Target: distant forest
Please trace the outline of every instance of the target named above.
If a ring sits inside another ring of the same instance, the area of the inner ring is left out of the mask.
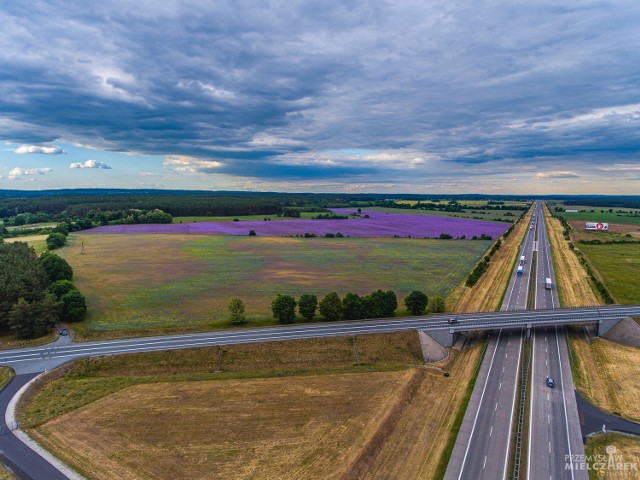
[[[22,213],[44,213],[52,215],[63,214],[73,217],[85,217],[92,211],[116,211],[128,209],[153,210],[158,209],[175,216],[220,216],[243,215],[269,215],[280,214],[286,207],[295,207],[305,211],[323,211],[327,208],[367,206],[390,199],[429,200],[448,199],[496,199],[496,196],[473,195],[404,195],[382,194],[340,194],[223,192],[148,190],[69,190],[33,192],[0,190],[0,218],[12,217]],[[506,195],[499,200],[527,200]]]
[[[531,201],[532,197],[467,194],[462,195],[382,194],[328,194],[252,192],[161,190],[136,190],[85,189],[81,190],[30,191],[0,190],[0,218],[13,217],[21,213],[60,215],[77,218],[85,218],[92,212],[119,211],[134,209],[149,211],[157,209],[175,216],[221,216],[244,215],[270,215],[281,214],[285,209],[294,208],[303,211],[321,211],[333,207],[352,207],[388,204],[397,199],[430,201],[445,200],[455,200],[462,203],[466,200],[514,200]],[[640,196],[549,196],[537,198],[562,200],[566,205],[585,205],[636,208],[640,208]]]

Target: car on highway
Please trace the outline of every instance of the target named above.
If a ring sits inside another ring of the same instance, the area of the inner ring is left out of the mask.
[[[448,319],[448,323],[453,324],[453,323],[457,323],[459,322],[457,318],[453,317]]]
[[[555,384],[554,380],[553,378],[548,376],[546,379],[546,385],[551,388],[554,388]]]

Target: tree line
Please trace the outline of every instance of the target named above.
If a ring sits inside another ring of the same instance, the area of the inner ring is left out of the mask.
[[[3,280],[0,284],[0,333],[12,332],[20,339],[33,339],[48,334],[58,321],[76,322],[84,319],[87,311],[86,300],[73,283],[73,270],[66,260],[51,252],[46,252],[38,257],[33,248],[22,242],[0,243],[0,276]]]
[[[369,295],[361,296],[356,293],[349,292],[341,299],[337,292],[327,293],[320,301],[316,295],[307,293],[302,295],[297,299],[290,295],[278,294],[272,299],[271,310],[274,317],[282,324],[291,324],[301,319],[305,321],[312,321],[318,314],[326,321],[351,320],[383,318],[393,317],[398,306],[397,296],[392,290],[385,291],[378,289]],[[441,313],[445,311],[445,303],[443,298],[439,296],[434,296],[430,299],[422,291],[413,291],[404,300],[404,304],[408,312],[412,315],[422,315],[429,311],[433,313]],[[246,317],[244,304],[240,298],[234,297],[228,306],[230,323],[234,325],[240,325],[246,322]]]

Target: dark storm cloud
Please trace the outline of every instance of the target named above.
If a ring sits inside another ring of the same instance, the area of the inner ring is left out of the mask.
[[[58,139],[107,150],[190,157],[196,159],[192,166],[186,160],[179,168],[189,171],[278,179],[370,177],[370,182],[455,172],[447,165],[460,164],[490,172],[517,171],[522,165],[554,163],[554,171],[573,171],[572,165],[597,165],[610,158],[632,163],[640,151],[640,5],[636,2],[583,2],[562,6],[552,2],[430,2],[328,1],[308,2],[274,1],[156,2],[103,1],[89,7],[74,1],[8,2],[0,6],[0,48],[0,139],[19,144],[44,145]],[[381,156],[331,156],[333,152],[356,148],[382,152]],[[413,160],[413,156],[429,156],[427,163]]]

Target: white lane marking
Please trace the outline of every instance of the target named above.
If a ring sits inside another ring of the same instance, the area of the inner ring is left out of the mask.
[[[505,370],[505,367],[503,366],[502,372],[506,371]]]
[[[550,414],[546,415],[548,416],[548,424],[550,424]]]
[[[551,442],[549,441],[548,443],[549,453],[551,453]]]
[[[560,367],[560,382],[562,393],[563,399],[563,403],[565,418],[565,423],[569,458],[572,458],[572,454],[571,450],[568,421],[566,402],[563,380],[562,365],[562,361],[560,353],[558,335],[557,327],[555,327],[558,358]],[[574,479],[573,469],[570,469],[571,474],[571,478]]]
[[[502,383],[500,383],[499,386],[499,390],[501,390]]]
[[[509,357],[508,356],[508,351],[505,355],[505,358]]]
[[[513,396],[512,406],[509,425],[509,431],[505,449],[504,459],[503,478],[507,478],[507,472],[508,462],[510,458],[509,452],[510,450],[512,429],[515,410],[517,385],[519,380],[519,375],[521,360],[521,356],[523,345],[523,338],[524,330],[521,330],[519,340],[520,343],[518,357],[516,365],[516,372],[514,384],[512,398]]]
[[[490,429],[490,436],[492,436],[493,428],[493,424]]]
[[[550,394],[548,393],[547,393],[547,398],[548,402],[550,399],[549,396],[550,398]]]
[[[494,411],[497,411],[498,404],[497,401],[494,409]]]
[[[491,360],[488,373],[483,388],[479,403],[474,420],[471,432],[469,437],[469,441],[466,448],[462,463],[460,472],[458,478],[460,480],[462,477],[466,460],[473,436],[482,404],[482,402],[490,376],[491,371],[499,343],[502,330],[500,330],[498,336],[493,354]],[[497,410],[497,403],[496,408]]]
[[[483,465],[483,469],[485,469],[487,458],[486,454],[484,460]]]
[[[548,360],[549,359],[545,360],[545,365],[548,366]]]

